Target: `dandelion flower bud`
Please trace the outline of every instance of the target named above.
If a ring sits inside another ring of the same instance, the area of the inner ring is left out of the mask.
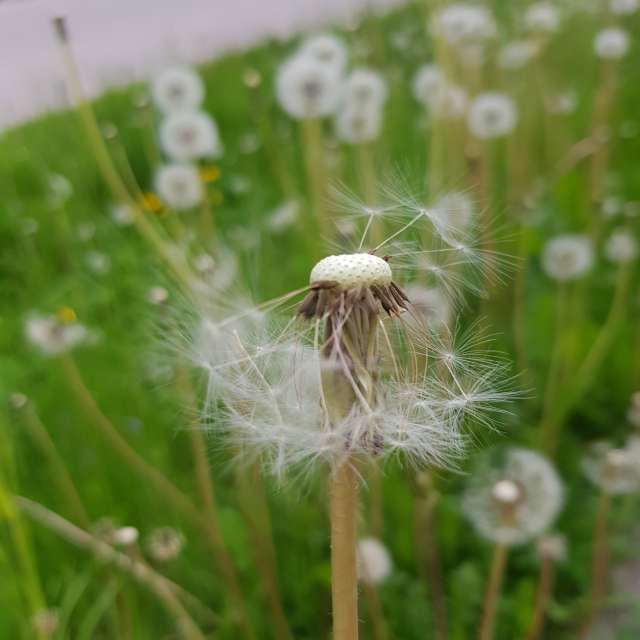
[[[303,119],[325,117],[333,113],[338,103],[340,96],[340,77],[334,68],[309,56],[297,55],[285,62],[278,70],[276,78],[276,92],[278,100],[283,109],[292,117],[296,119]]]
[[[508,134],[515,128],[517,121],[517,114],[515,105],[512,99],[504,94],[493,92],[488,92],[478,95],[471,103],[468,115],[468,126],[471,133],[476,137],[482,139],[490,139],[500,137]]]
[[[343,42],[335,36],[330,34],[320,34],[309,37],[305,40],[300,47],[298,55],[307,56],[311,59],[327,66],[338,75],[343,74],[347,61],[347,50]]]
[[[565,561],[567,556],[567,542],[566,537],[560,534],[547,534],[538,539],[537,546],[537,554],[540,561],[549,560],[554,563],[557,563]]]
[[[162,200],[171,208],[179,211],[193,208],[201,202],[204,196],[204,189],[197,168],[191,165],[183,164],[170,164],[162,167],[157,171],[155,183],[157,191]]]
[[[38,314],[31,314],[27,319],[25,325],[25,334],[28,341],[46,356],[56,356],[68,351],[90,339],[90,333],[84,325],[76,322],[63,322],[58,317],[51,315],[46,316]]]
[[[160,129],[160,142],[163,150],[169,158],[177,162],[189,161],[207,157],[211,158],[221,156],[222,148],[216,123],[209,115],[203,112],[180,112],[168,116],[162,123]]]
[[[162,527],[151,532],[147,538],[146,543],[146,548],[153,561],[160,563],[164,563],[175,559],[180,553],[184,544],[184,538],[181,533],[170,527]]]
[[[381,584],[388,578],[392,570],[392,564],[390,554],[384,545],[378,540],[374,538],[364,538],[358,541],[357,549],[358,571],[360,580],[375,585]]]
[[[630,15],[636,12],[640,6],[639,0],[610,0],[610,8],[612,13],[616,15]]]
[[[526,11],[524,17],[524,23],[527,29],[533,32],[547,34],[555,32],[558,28],[560,21],[560,17],[557,8],[550,3],[544,2],[537,2],[529,6]]]
[[[626,31],[617,27],[610,27],[600,31],[595,35],[594,46],[595,52],[598,57],[609,60],[617,60],[622,58],[627,53],[629,46],[629,37]]]
[[[640,451],[634,446],[616,449],[608,442],[601,441],[592,444],[582,462],[582,468],[587,478],[603,491],[611,495],[617,495],[635,492],[640,489]]]
[[[605,255],[610,262],[620,264],[632,262],[637,257],[638,251],[638,245],[636,239],[630,231],[625,229],[616,229],[609,237],[605,244],[604,249]]]
[[[198,109],[203,99],[204,89],[202,82],[198,74],[188,67],[177,66],[165,69],[156,76],[152,83],[152,95],[154,103],[163,113],[167,114],[182,111],[192,111]]]
[[[516,448],[506,451],[500,464],[493,466],[489,463],[475,475],[463,498],[463,510],[480,535],[494,542],[509,545],[522,544],[546,531],[558,514],[563,504],[564,493],[561,481],[555,470],[546,458],[531,450]]]
[[[548,241],[543,250],[542,257],[542,265],[545,272],[549,277],[559,281],[571,281],[579,278],[589,271],[592,266],[594,259],[592,246],[588,236],[576,234],[568,234],[555,237]]]

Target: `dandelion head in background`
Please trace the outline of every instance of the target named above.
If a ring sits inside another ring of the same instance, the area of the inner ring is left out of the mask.
[[[159,167],[155,177],[155,187],[161,199],[170,208],[178,211],[190,209],[201,203],[204,196],[204,188],[197,167],[189,164],[170,164]]]
[[[178,112],[199,110],[204,96],[204,88],[200,76],[191,68],[184,66],[175,66],[163,70],[156,75],[152,82],[151,90],[153,101],[157,108],[166,115]]]
[[[335,131],[338,138],[342,141],[349,144],[359,144],[373,141],[379,136],[381,127],[381,113],[379,108],[375,106],[366,106],[350,105],[338,112],[335,118]]]
[[[422,66],[418,69],[413,78],[412,85],[412,92],[416,100],[427,107],[431,104],[440,88],[446,84],[446,80],[443,75],[441,70],[437,64],[430,63]]]
[[[359,245],[346,252],[325,257],[310,270],[309,284],[258,307],[247,306],[242,297],[225,294],[222,301],[195,313],[188,356],[207,375],[207,406],[215,417],[212,423],[225,434],[221,441],[231,444],[239,463],[258,460],[279,477],[293,469],[306,473],[319,463],[335,469],[347,462],[372,458],[384,459],[397,454],[414,466],[451,466],[462,453],[466,442],[464,425],[469,417],[477,424],[490,424],[514,395],[509,386],[506,364],[489,351],[479,353],[480,332],[474,326],[471,338],[454,336],[443,327],[429,328],[398,281],[425,269],[428,278],[439,256],[441,260],[435,282],[445,281],[448,269],[456,275],[447,283],[452,290],[464,288],[467,269],[472,272],[489,260],[461,237],[450,236],[426,210],[391,188],[387,205],[376,211],[355,202],[347,203],[362,231]],[[383,214],[394,231],[378,245],[366,248],[374,217]],[[415,246],[428,230],[430,236],[441,236],[438,246],[423,252]],[[423,266],[425,254],[432,264]]]
[[[582,461],[582,468],[587,478],[603,492],[612,495],[618,495],[636,492],[640,490],[640,446],[636,446],[635,440],[631,439],[627,446],[620,448],[616,448],[608,442],[602,441],[592,443]]]
[[[375,538],[361,538],[357,544],[357,553],[358,571],[359,579],[364,582],[374,585],[382,584],[390,575],[392,570],[392,562],[389,552],[382,542]]]
[[[604,247],[604,252],[607,259],[614,264],[626,264],[632,262],[637,258],[638,252],[638,243],[636,238],[630,230],[621,228],[614,230],[606,241]]]
[[[562,282],[575,280],[586,274],[592,267],[594,260],[594,255],[592,243],[586,235],[576,234],[567,234],[554,237],[547,242],[542,253],[542,268],[550,278]]]
[[[556,533],[547,533],[539,538],[536,545],[537,558],[542,562],[549,561],[555,564],[563,562],[567,559],[568,552],[567,548],[568,546],[566,536]]]
[[[528,31],[538,34],[550,34],[556,32],[560,24],[560,15],[558,9],[554,5],[549,2],[541,1],[543,2],[536,2],[528,7],[524,15],[524,25]]]
[[[504,136],[512,132],[517,123],[517,112],[515,104],[511,97],[505,94],[494,92],[486,92],[475,97],[470,105],[467,118],[468,129],[475,137],[481,139],[491,139]]]
[[[484,466],[473,476],[463,498],[463,511],[480,535],[495,543],[511,546],[525,543],[545,533],[552,524],[563,506],[564,492],[561,480],[549,461],[535,451],[514,447],[503,452],[502,460],[495,462],[487,460]]]
[[[388,92],[386,83],[381,74],[370,69],[362,68],[358,68],[353,70],[345,80],[342,87],[341,94],[341,99],[344,105],[349,106],[356,106],[360,108],[381,108],[387,97]]]
[[[27,317],[24,330],[27,341],[44,355],[49,356],[55,356],[60,355],[78,346],[91,340],[91,334],[85,326],[70,318],[65,318],[60,315],[44,315],[33,313]]]
[[[170,561],[179,556],[184,546],[184,535],[172,527],[162,527],[154,530],[147,536],[145,543],[146,550],[150,558],[157,563],[165,563]]]
[[[611,12],[615,15],[630,15],[636,12],[640,6],[640,0],[610,0],[610,5]]]
[[[496,35],[496,23],[490,12],[483,6],[467,3],[452,3],[438,10],[431,19],[430,28],[432,33],[452,45],[464,45],[476,43],[483,43],[492,38]]]
[[[167,116],[160,125],[160,144],[165,154],[172,160],[178,162],[186,162],[203,158],[216,158],[222,156],[222,146],[217,125],[214,119],[204,112],[180,112]]]
[[[527,66],[535,57],[538,53],[539,49],[537,44],[533,41],[527,40],[515,40],[504,45],[498,54],[498,64],[502,69],[509,70],[518,70]]]
[[[628,33],[623,29],[616,27],[610,27],[602,30],[597,33],[594,40],[594,49],[597,56],[606,60],[618,60],[625,56],[629,48],[630,43]]]
[[[335,74],[339,76],[343,74],[347,63],[348,52],[344,42],[339,38],[331,34],[324,33],[311,36],[305,39],[300,46],[298,50],[298,55],[307,57],[330,68]]]
[[[128,226],[133,224],[135,217],[131,206],[125,203],[117,203],[111,209],[111,217],[114,223],[118,226]]]
[[[278,102],[286,113],[294,119],[305,119],[326,117],[334,113],[340,98],[341,77],[334,68],[310,56],[296,55],[286,61],[279,67],[276,77],[276,91]]]

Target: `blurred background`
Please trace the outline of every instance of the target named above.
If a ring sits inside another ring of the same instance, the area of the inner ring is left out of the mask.
[[[277,437],[236,434],[226,412],[242,379],[217,379],[233,348],[216,330],[242,317],[240,333],[260,353],[268,332],[289,330],[313,267],[325,255],[371,251],[385,258],[408,299],[406,314],[425,327],[415,346],[394,328],[374,375],[382,397],[393,396],[392,378],[423,365],[433,376],[401,417],[419,437],[454,423],[461,445],[441,460],[427,444],[413,457],[395,433],[392,454],[364,456],[357,513],[360,637],[367,639],[634,639],[640,637],[640,507],[640,284],[637,265],[640,200],[639,0],[394,0],[111,2],[4,0],[0,4],[0,266],[2,297],[0,324],[0,637],[25,639],[348,638],[332,631],[328,456],[303,429],[291,447],[317,462],[277,463]],[[244,397],[241,413],[250,427],[263,426],[256,398]],[[321,404],[318,396],[300,411],[301,421]],[[432,413],[409,421],[409,414],[426,403]],[[295,388],[295,375],[273,386]]]

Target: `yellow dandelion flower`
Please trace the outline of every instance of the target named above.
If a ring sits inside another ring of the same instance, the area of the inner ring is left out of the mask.
[[[217,181],[220,177],[220,170],[218,166],[214,165],[204,165],[200,170],[200,176],[203,182],[208,183]]]
[[[151,192],[145,192],[142,196],[142,206],[147,210],[153,213],[159,213],[163,209],[163,205],[161,200],[155,193]]]
[[[74,323],[77,319],[77,315],[73,308],[66,306],[62,306],[58,308],[57,313],[58,318],[61,322],[65,324],[69,324]]]

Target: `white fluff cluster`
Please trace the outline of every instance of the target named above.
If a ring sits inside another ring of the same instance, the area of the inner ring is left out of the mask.
[[[464,45],[474,43],[482,43],[494,37],[496,33],[496,26],[494,18],[486,8],[480,5],[460,2],[450,4],[437,11],[431,21],[431,29],[434,34],[452,45]]]
[[[357,544],[357,552],[358,574],[361,581],[376,585],[383,583],[390,576],[392,569],[392,564],[391,557],[388,550],[378,539],[372,537],[360,539]]]
[[[176,164],[162,165],[157,172],[155,186],[160,197],[169,207],[178,211],[186,210],[195,207],[202,201],[204,194],[204,188],[197,167],[190,164]]]
[[[605,255],[610,262],[617,264],[624,264],[629,263],[635,260],[638,254],[638,244],[636,239],[632,232],[627,229],[621,228],[613,231],[607,240],[604,246],[604,251]]]
[[[194,70],[185,66],[174,66],[162,70],[153,80],[151,88],[153,100],[156,106],[162,113],[167,114],[185,111],[191,111],[199,109],[204,96],[204,89],[202,81]]]
[[[546,243],[542,255],[542,266],[546,274],[553,279],[563,282],[577,279],[586,274],[592,266],[594,261],[594,255],[591,241],[587,236],[579,234],[565,234],[553,238]]]
[[[586,477],[602,491],[612,495],[626,494],[640,491],[640,442],[637,437],[631,437],[624,448],[615,448],[610,443],[603,441],[596,442],[592,444],[582,462],[582,467]]]
[[[464,449],[466,438],[463,426],[469,417],[479,424],[492,425],[492,415],[505,411],[503,404],[515,396],[506,387],[506,365],[482,344],[477,326],[463,336],[453,336],[444,326],[430,327],[399,288],[403,273],[423,268],[417,258],[428,256],[431,264],[423,269],[454,292],[466,284],[467,270],[480,270],[489,258],[464,241],[467,236],[450,233],[429,210],[403,199],[400,204],[384,206],[382,213],[363,207],[359,213],[365,221],[360,251],[325,258],[311,270],[310,285],[252,309],[240,301],[232,308],[224,308],[237,296],[223,295],[210,308],[197,312],[190,333],[189,358],[207,375],[206,405],[215,418],[211,423],[224,432],[226,442],[244,463],[257,459],[279,477],[291,469],[306,470],[321,462],[330,466],[355,456],[385,458],[399,454],[411,465],[452,465]],[[352,408],[338,418],[327,409],[327,379],[335,379],[337,374],[342,382],[338,394],[354,392]],[[370,252],[363,247],[374,215],[386,215],[396,230]],[[398,238],[424,237],[427,226],[432,236],[441,236],[442,247],[423,253],[399,242]],[[363,374],[354,351],[364,335],[375,335]],[[342,332],[342,322],[349,323],[349,332],[336,345],[331,331]],[[296,314],[293,302],[306,295]],[[375,389],[365,383],[370,373]],[[446,273],[456,274],[448,281]]]
[[[630,15],[636,12],[640,6],[640,0],[610,0],[610,8],[612,13],[616,15]]]
[[[549,34],[557,31],[560,23],[560,16],[557,8],[549,2],[543,1],[536,2],[528,7],[524,15],[524,23],[526,28],[532,32]]]
[[[414,76],[412,84],[412,91],[415,98],[429,110],[430,115],[436,119],[458,119],[465,115],[468,105],[468,97],[465,90],[447,80],[438,66],[432,63],[421,66]]]
[[[279,103],[287,114],[296,119],[322,118],[333,114],[339,104],[344,71],[347,57],[346,48],[338,38],[328,34],[318,35],[305,40],[297,51],[279,67],[276,76],[276,95]]]
[[[476,137],[480,139],[492,139],[507,135],[514,129],[517,123],[517,112],[514,100],[505,94],[494,92],[485,92],[475,97],[471,103],[468,114],[467,121],[469,131]]]
[[[360,68],[353,70],[342,85],[340,108],[336,116],[335,128],[338,138],[347,143],[362,143],[371,141],[378,137],[381,127],[384,103],[387,95],[387,89],[385,81],[379,73],[369,69]]]
[[[179,162],[195,161],[204,158],[215,158],[221,155],[222,147],[217,126],[214,120],[207,113],[200,111],[183,111],[166,116],[161,124],[159,133],[161,146],[164,152],[172,161]]]
[[[630,44],[628,33],[624,30],[618,27],[610,27],[602,30],[597,33],[594,40],[594,49],[597,56],[603,59],[610,60],[617,60],[622,58],[627,53]]]
[[[463,499],[463,510],[480,535],[493,542],[508,545],[523,544],[547,531],[563,506],[564,498],[564,489],[558,474],[548,460],[534,451],[520,448],[506,450],[502,462],[496,466],[488,464],[474,475]],[[510,500],[503,500],[501,495],[497,495],[496,488],[501,483],[517,489],[515,494],[509,494]]]
[[[516,40],[505,44],[499,52],[498,57],[498,64],[502,69],[509,70],[518,70],[523,68],[529,64],[535,57],[538,53],[539,49],[537,44],[533,41],[529,40]]]
[[[76,322],[64,322],[54,315],[44,315],[33,313],[26,319],[24,331],[27,341],[47,356],[57,356],[91,339],[91,334],[85,326]]]

